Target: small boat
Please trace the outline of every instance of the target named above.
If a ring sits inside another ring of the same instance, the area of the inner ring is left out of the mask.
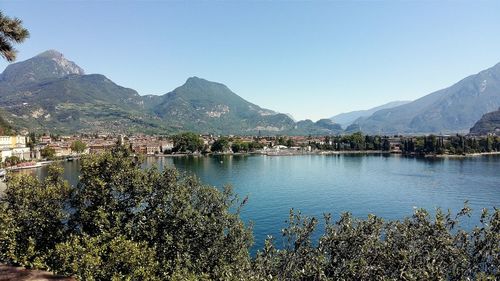
[[[6,174],[6,170],[4,169],[0,169],[0,178],[4,178]]]

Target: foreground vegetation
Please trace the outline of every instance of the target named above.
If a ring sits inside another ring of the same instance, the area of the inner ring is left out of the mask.
[[[313,240],[312,236],[319,220],[302,216],[299,212],[291,211],[287,227],[280,238],[268,238],[264,247],[252,258],[249,253],[252,242],[251,228],[240,219],[239,212],[247,200],[239,200],[229,187],[220,190],[204,185],[197,180],[171,169],[160,172],[154,169],[140,169],[140,159],[131,157],[127,149],[117,146],[113,151],[83,158],[80,183],[74,188],[63,180],[61,168],[53,165],[46,180],[40,181],[27,175],[15,175],[9,179],[7,190],[0,198],[0,262],[33,268],[46,269],[65,275],[72,275],[82,280],[413,280],[495,280],[500,278],[500,210],[482,212],[479,226],[469,232],[460,229],[458,219],[471,213],[467,206],[456,215],[439,211],[432,217],[426,210],[416,210],[413,216],[400,221],[386,221],[371,215],[364,219],[358,219],[345,212],[336,222],[329,215],[325,216],[325,228],[319,240]]]

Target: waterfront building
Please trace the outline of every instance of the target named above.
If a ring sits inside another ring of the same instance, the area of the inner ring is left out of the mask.
[[[27,141],[25,136],[0,136],[0,159],[2,163],[7,157],[16,156],[21,160],[30,160],[30,148],[26,146]]]

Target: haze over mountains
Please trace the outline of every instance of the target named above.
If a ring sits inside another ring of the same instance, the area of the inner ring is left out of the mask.
[[[82,132],[169,133],[181,131],[193,131],[201,133],[234,134],[324,134],[340,133],[341,129],[330,121],[327,125],[323,122],[309,124],[297,123],[287,115],[268,110],[245,100],[234,93],[223,84],[212,82],[196,77],[188,78],[185,84],[162,96],[140,96],[135,90],[119,86],[101,74],[87,74],[75,63],[68,60],[59,52],[51,50],[42,53],[28,60],[9,65],[0,76],[0,106],[6,113],[4,117],[17,127],[32,130],[67,133]]]
[[[363,132],[374,134],[414,134],[445,133],[466,133],[484,114],[498,109],[500,105],[500,63],[490,68],[465,78],[450,87],[432,93],[407,104],[388,109],[379,110],[368,117],[359,119],[355,122]]]
[[[394,101],[370,109],[353,111],[345,113],[338,114],[334,116],[329,118],[335,122],[338,123],[344,127],[347,127],[355,122],[358,118],[371,116],[374,113],[379,110],[391,108],[411,102],[412,101]]]

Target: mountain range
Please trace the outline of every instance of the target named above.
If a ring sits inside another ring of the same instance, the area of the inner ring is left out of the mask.
[[[309,121],[297,122],[287,115],[263,108],[240,97],[223,84],[212,82],[196,77],[188,78],[186,82],[172,91],[160,96],[149,95],[141,96],[134,90],[120,86],[103,75],[97,74],[85,74],[84,70],[57,51],[49,50],[30,59],[9,65],[0,76],[0,106],[4,111],[4,117],[17,128],[38,131],[47,131],[63,133],[91,133],[95,132],[134,133],[170,133],[182,131],[192,131],[202,133],[229,134],[243,134],[247,135],[260,133],[268,135],[287,134],[335,134],[342,131],[341,127],[330,121],[323,120],[316,122]]]
[[[362,117],[368,117],[377,111],[384,109],[387,109],[402,105],[412,101],[394,101],[376,107],[365,110],[351,111],[352,112],[341,113],[329,118],[333,121],[343,126],[343,127],[347,127],[352,124],[358,119]]]
[[[445,89],[435,92],[413,101],[396,101],[375,108],[341,114],[314,122],[310,120],[295,121],[288,115],[263,108],[244,99],[233,92],[225,85],[196,77],[188,78],[184,84],[163,95],[141,95],[135,90],[118,85],[102,74],[86,74],[83,69],[57,51],[49,50],[30,59],[9,65],[0,75],[0,130],[5,131],[11,128],[42,132],[67,133],[148,133],[166,134],[184,131],[192,131],[200,133],[254,135],[260,133],[264,135],[327,135],[361,131],[368,134],[397,134],[466,133],[483,115],[500,108],[500,64],[470,76]],[[344,131],[341,125],[348,126]]]
[[[500,63],[490,68],[465,78],[450,87],[432,93],[409,103],[387,109],[378,110],[368,117],[362,117],[354,122],[362,132],[373,134],[414,134],[445,133],[467,133],[472,126],[486,113],[496,110],[500,107]]]

